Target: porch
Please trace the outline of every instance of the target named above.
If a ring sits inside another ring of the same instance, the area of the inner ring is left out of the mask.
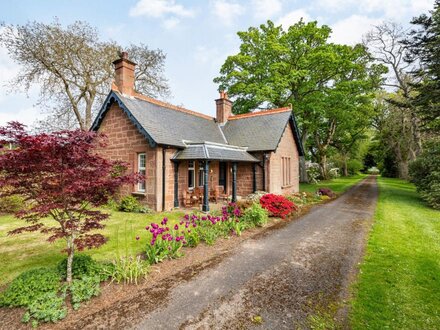
[[[196,207],[201,205],[202,210],[207,213],[210,209],[210,203],[223,203],[227,201],[237,201],[237,191],[239,187],[243,192],[244,178],[246,178],[246,184],[249,184],[249,193],[253,192],[257,190],[257,166],[262,167],[261,161],[254,156],[247,152],[246,148],[232,146],[214,143],[204,142],[206,143],[188,143],[186,148],[176,153],[172,160],[174,163],[174,207]],[[182,180],[185,171],[180,171],[179,168],[183,164],[187,164],[187,181]],[[195,182],[197,168],[197,185]],[[186,182],[182,188],[180,185]]]

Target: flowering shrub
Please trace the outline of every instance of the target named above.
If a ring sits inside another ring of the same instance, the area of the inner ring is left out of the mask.
[[[329,188],[319,188],[317,192],[318,195],[323,196],[329,196],[327,197],[332,198],[336,197],[336,194]]]
[[[283,196],[279,195],[271,194],[266,194],[260,199],[260,203],[262,207],[269,211],[270,215],[275,217],[279,217],[283,219],[288,215],[299,208],[292,202]]]

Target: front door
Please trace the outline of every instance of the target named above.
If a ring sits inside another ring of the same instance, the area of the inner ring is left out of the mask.
[[[228,191],[227,190],[227,163],[225,162],[220,162],[219,165],[219,185],[223,186],[224,188],[224,192]]]

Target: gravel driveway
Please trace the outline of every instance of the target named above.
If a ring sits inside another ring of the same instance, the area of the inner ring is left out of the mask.
[[[356,271],[356,266],[362,256],[365,237],[371,222],[377,199],[378,191],[375,177],[370,177],[357,185],[335,201],[314,208],[306,215],[281,229],[273,231],[264,237],[245,241],[233,254],[214,267],[205,270],[187,282],[172,289],[167,304],[150,312],[146,311],[140,322],[132,326],[137,329],[203,329],[248,328],[257,327],[271,329],[308,327],[307,315],[316,315],[317,311],[326,313],[333,308],[333,314],[337,315],[340,323],[344,326],[345,307],[340,302],[347,297],[347,288]],[[259,325],[255,323],[255,317],[263,323]]]

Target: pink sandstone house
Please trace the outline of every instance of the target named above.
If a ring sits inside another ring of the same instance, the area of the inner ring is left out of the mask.
[[[232,103],[224,92],[220,92],[220,98],[216,100],[216,118],[165,103],[136,93],[134,89],[134,69],[136,64],[128,59],[127,53],[123,53],[120,59],[115,61],[115,82],[92,126],[92,130],[104,133],[108,136],[108,146],[100,151],[108,158],[114,160],[122,160],[129,163],[130,169],[145,174],[145,181],[133,186],[125,186],[121,194],[134,194],[145,204],[157,211],[166,210],[184,205],[185,196],[193,190],[198,189],[203,192],[202,207],[205,212],[209,210],[209,193],[214,189],[218,189],[233,200],[259,190],[275,193],[297,192],[299,188],[299,158],[303,153],[295,118],[290,107],[263,111],[240,115],[232,115]]]

